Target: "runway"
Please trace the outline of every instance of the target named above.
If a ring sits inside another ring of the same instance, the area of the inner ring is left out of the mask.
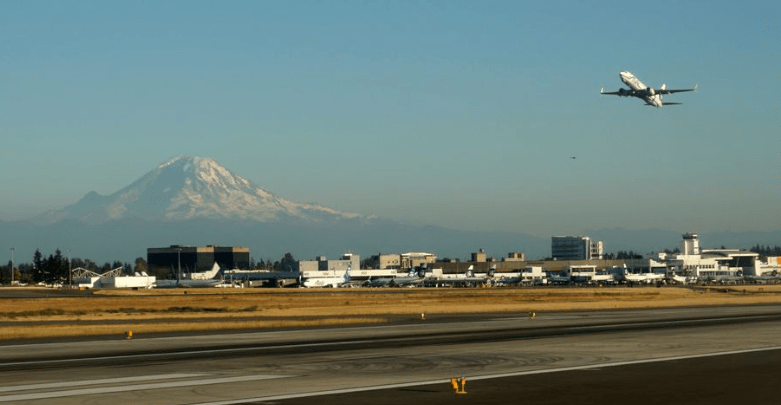
[[[764,387],[781,364],[781,309],[777,306],[538,314],[534,320],[523,314],[440,317],[429,315],[425,321],[404,319],[387,326],[275,331],[237,334],[67,342],[0,346],[0,402],[50,404],[158,404],[311,403],[314,397],[323,404],[351,402],[381,404],[403,400],[436,404],[457,400],[467,403],[507,403],[510,398],[526,398],[523,403],[596,403],[595,398],[640,402],[637,392],[678,392],[676,398],[707,397],[727,378]],[[449,378],[464,375],[468,394],[457,396],[449,390]],[[749,385],[740,391],[744,400]]]
[[[628,402],[635,405],[716,404],[762,404],[777,403],[781,393],[781,388],[773,377],[781,364],[781,349],[731,354],[717,354],[710,356],[645,362],[621,365],[593,365],[570,369],[550,369],[509,377],[495,377],[466,380],[466,395],[456,397],[444,383],[397,387],[388,389],[320,395],[316,397],[270,398],[246,403],[253,404],[276,404],[295,405],[310,404],[316,400],[319,405],[333,405],[349,403],[383,405],[406,403],[424,403],[428,405],[463,404],[507,404],[511,403],[563,405],[576,404],[619,404]]]

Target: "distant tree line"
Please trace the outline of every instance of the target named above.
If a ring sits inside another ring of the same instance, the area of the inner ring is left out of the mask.
[[[750,249],[748,249],[752,252],[758,253],[763,261],[769,256],[781,256],[781,246],[775,245],[777,246],[770,247],[769,245],[763,246],[758,244]]]
[[[608,253],[604,255],[604,259],[609,260],[615,260],[638,259],[642,259],[643,257],[642,255],[634,252],[630,250],[631,251],[619,251],[616,253]]]
[[[69,271],[80,267],[98,273],[103,273],[121,267],[124,274],[132,274],[134,269],[130,264],[119,261],[109,262],[100,265],[89,259],[74,258],[68,259],[58,247],[54,253],[46,256],[37,248],[30,263],[18,262],[14,264],[14,281],[27,284],[36,283],[67,283],[69,278]],[[4,284],[10,283],[11,279],[10,269],[12,264],[10,260],[6,266],[0,266],[0,281]],[[146,261],[139,257],[136,261],[136,270],[140,263],[144,264],[142,272],[146,270]]]
[[[256,261],[253,256],[250,258],[250,262],[249,264],[251,269],[264,270],[285,271],[297,268],[297,261],[292,254],[288,252],[284,255],[282,259],[275,261],[271,259],[260,259],[260,261]]]
[[[67,284],[69,270],[81,268],[100,274],[118,268],[122,268],[122,273],[127,275],[149,273],[148,262],[142,257],[136,258],[133,265],[119,261],[105,262],[102,266],[89,259],[73,258],[69,260],[60,249],[56,249],[54,253],[45,257],[38,248],[34,253],[32,263],[14,263],[15,270],[13,281],[30,284],[43,282],[48,284],[57,283]],[[255,269],[278,270],[287,270],[296,268],[296,260],[291,253],[286,253],[280,260],[274,261],[269,259],[257,261],[253,258],[250,259],[250,268]],[[0,283],[9,284],[11,280],[11,260],[4,266],[0,266]]]

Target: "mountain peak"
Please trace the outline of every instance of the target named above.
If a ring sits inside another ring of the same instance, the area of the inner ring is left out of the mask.
[[[146,220],[159,220],[176,221],[200,218],[253,220],[264,222],[280,220],[284,218],[318,222],[331,219],[357,218],[359,214],[347,213],[313,204],[302,204],[280,198],[244,178],[233,173],[212,158],[193,156],[178,156],[163,163],[130,185],[109,196],[101,196],[94,192],[90,192],[76,204],[67,207],[63,210],[45,214],[41,219],[47,222],[67,218],[73,218],[95,223],[125,218],[138,218]]]
[[[183,155],[179,155],[159,165],[158,168],[175,167],[179,167],[185,170],[194,168],[213,167],[222,167],[217,161],[212,158],[207,157]]]

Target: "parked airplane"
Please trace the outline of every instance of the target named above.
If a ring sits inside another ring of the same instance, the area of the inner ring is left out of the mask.
[[[515,273],[504,273],[503,276],[497,277],[495,280],[496,285],[506,286],[518,284],[522,283],[524,280],[522,271]]]
[[[648,273],[629,273],[624,276],[624,280],[629,283],[638,284],[650,284],[664,281],[665,277],[665,274],[646,272]]]
[[[543,271],[541,267],[536,267],[530,266],[517,273],[512,274],[505,273],[496,277],[495,284],[505,286],[521,284],[528,285],[538,285],[547,284],[548,280],[546,275]]]
[[[302,280],[300,284],[304,287],[310,288],[323,287],[329,287],[336,288],[346,286],[350,284],[350,275],[351,265],[349,264],[344,274],[340,277],[313,277],[307,278]]]
[[[765,275],[757,276],[749,275],[745,276],[745,280],[751,282],[761,284],[766,284],[770,282],[775,283],[781,281],[781,276],[777,275],[769,274],[763,274]]]
[[[732,284],[741,283],[745,280],[742,274],[738,275],[726,274],[717,274],[715,275],[707,276],[701,279],[705,281],[713,283],[728,284]]]
[[[547,277],[548,281],[553,284],[571,284],[572,280],[571,275],[566,272],[548,272]]]
[[[155,288],[194,288],[213,287],[221,283],[222,280],[215,278],[221,267],[215,262],[211,270],[203,273],[192,273],[188,279],[183,279],[181,275],[181,269],[178,271],[176,280],[155,280]]]
[[[696,277],[679,275],[675,274],[669,275],[669,279],[673,282],[684,285],[689,284],[695,283],[697,281]]]
[[[439,278],[431,282],[436,286],[454,285],[467,286],[473,286],[490,285],[492,284],[495,271],[495,265],[486,273],[482,276],[478,276],[474,274],[474,266],[470,265],[464,274],[459,274],[448,277]]]
[[[402,287],[418,285],[423,283],[425,276],[425,267],[418,269],[410,268],[407,276],[401,277],[386,277],[374,279],[369,279],[367,283],[369,287]]]
[[[690,89],[684,89],[670,90],[666,89],[666,84],[662,84],[661,89],[654,89],[645,85],[636,77],[631,73],[627,71],[620,71],[620,77],[623,82],[631,88],[629,89],[620,88],[617,92],[604,92],[604,87],[601,91],[602,95],[617,95],[623,97],[630,96],[639,98],[645,101],[648,106],[661,107],[665,105],[678,105],[682,103],[664,102],[663,95],[696,90],[697,86]]]

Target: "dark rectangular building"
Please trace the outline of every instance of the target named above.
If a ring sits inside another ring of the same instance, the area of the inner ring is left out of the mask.
[[[147,248],[147,261],[150,274],[176,273],[180,264],[183,273],[202,272],[211,270],[215,261],[223,269],[249,269],[249,247],[231,247],[210,245],[199,247],[173,245],[166,248]]]

